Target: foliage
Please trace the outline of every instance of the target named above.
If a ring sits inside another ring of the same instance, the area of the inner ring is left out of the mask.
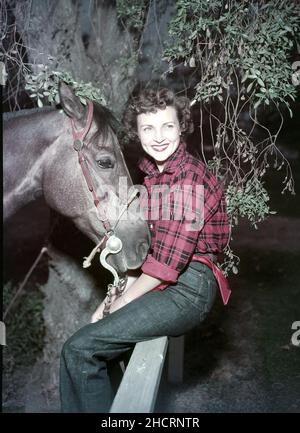
[[[147,10],[149,4],[149,0],[117,0],[116,5],[118,19],[122,21],[129,31],[134,31],[140,33],[143,29],[143,27]]]
[[[238,73],[242,85],[239,90],[242,95],[250,97],[255,109],[262,103],[283,102],[289,107],[290,99],[295,100],[296,90],[291,81],[292,69],[289,53],[300,30],[299,6],[297,2],[284,2],[276,0],[268,1],[231,1],[225,2],[218,0],[207,1],[189,0],[177,0],[177,16],[172,22],[170,28],[170,34],[173,40],[172,45],[166,52],[169,60],[184,58],[193,67],[199,66],[203,74],[200,81],[196,87],[196,99],[207,102],[215,98],[224,101],[224,93],[232,87],[236,81],[235,72]]]
[[[61,80],[72,87],[75,93],[83,104],[86,104],[86,98],[92,100],[96,101],[103,105],[106,105],[106,101],[100,89],[96,88],[90,83],[78,82],[73,79],[69,72],[51,71],[46,65],[41,65],[41,71],[37,74],[26,74],[25,78],[26,82],[25,88],[29,93],[31,98],[36,98],[38,106],[41,107],[46,104],[59,103],[58,85]]]
[[[34,288],[30,294],[26,293],[23,297],[17,308],[17,314],[8,314],[6,321],[5,319],[6,329],[6,334],[7,346],[4,359],[6,373],[13,370],[15,366],[22,365],[31,365],[43,349],[44,341],[44,324],[42,315],[43,307],[43,296],[41,292]],[[6,309],[14,295],[17,288],[12,287],[12,283],[8,282],[3,286],[3,292],[4,310]]]
[[[248,218],[255,228],[257,228],[257,223],[262,221],[270,214],[274,214],[275,212],[270,210],[269,205],[268,207],[269,196],[261,181],[255,178],[253,178],[246,182],[243,188],[239,187],[232,181],[229,184],[226,189],[227,209],[231,217],[231,226],[238,225],[238,220],[239,216]]]
[[[17,31],[16,26],[12,24],[10,16],[11,8],[9,8],[7,1],[3,0],[0,5],[0,20],[1,24],[0,29],[0,64],[1,72],[0,80],[3,87],[3,103],[7,102],[11,110],[12,111],[20,108],[18,101],[18,97],[22,94],[24,83],[24,75],[29,72],[29,69],[26,56],[26,50]],[[25,5],[19,3],[19,7],[21,8]]]
[[[212,171],[227,186],[226,195],[232,228],[237,224],[239,217],[246,217],[254,226],[272,213],[268,205],[269,196],[264,186],[263,178],[270,167],[280,170],[284,168],[286,173],[283,182],[283,191],[294,193],[294,183],[289,163],[275,144],[283,122],[285,108],[292,115],[292,106],[297,94],[297,88],[293,81],[292,50],[299,46],[300,22],[300,6],[297,1],[231,0],[176,0],[177,12],[169,27],[169,32],[171,41],[165,52],[165,58],[169,63],[169,73],[183,65],[190,70],[194,80],[194,102],[199,107],[202,157]],[[210,135],[214,153],[211,160],[207,162],[204,147],[203,118],[209,118]],[[274,134],[260,120],[270,111],[276,111],[280,116],[279,129]],[[226,252],[224,271],[236,269],[235,257],[228,245]],[[242,121],[245,116],[249,118],[248,122]]]
[[[141,37],[144,27],[150,2],[149,0],[116,0],[116,6],[117,16],[119,21],[123,28],[133,36],[133,42],[129,55],[128,53],[120,57],[120,68],[123,72],[122,76],[125,78],[129,76],[132,76],[138,64],[138,60],[141,48]]]

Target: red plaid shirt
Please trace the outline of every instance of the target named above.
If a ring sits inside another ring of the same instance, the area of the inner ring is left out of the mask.
[[[187,152],[185,143],[180,143],[179,147],[167,161],[162,172],[158,170],[156,164],[146,157],[139,164],[140,169],[146,173],[144,184],[148,192],[148,220],[152,236],[150,249],[147,257],[142,266],[142,271],[149,275],[167,282],[176,282],[179,275],[191,260],[197,260],[196,255],[209,253],[216,256],[226,246],[229,236],[229,228],[225,200],[222,188],[215,177],[210,173],[202,162]],[[171,189],[178,187],[183,190],[184,186],[190,188],[192,199],[188,206],[196,211],[194,215],[198,221],[197,216],[203,215],[203,226],[196,230],[190,230],[190,224],[187,224],[186,209],[181,218],[175,218],[174,214],[187,205],[179,202],[170,193],[170,218],[162,219],[163,212],[162,205],[163,201],[162,194],[153,194],[153,187],[165,185]],[[204,196],[202,214],[193,207],[196,202],[197,185],[203,190]],[[152,220],[153,211],[159,215],[159,219]]]

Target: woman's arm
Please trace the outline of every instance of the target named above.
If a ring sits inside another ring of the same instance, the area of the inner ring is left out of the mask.
[[[147,274],[143,273],[137,278],[136,278],[134,282],[130,285],[126,291],[123,296],[125,296],[127,300],[128,303],[148,292],[152,290],[163,282],[161,279],[155,278]]]
[[[119,309],[141,296],[150,291],[162,283],[163,281],[159,279],[153,277],[144,273],[142,273],[130,286],[128,285],[123,295],[116,299],[113,303],[110,310],[111,313]]]
[[[129,273],[127,283],[123,295],[113,301],[110,310],[110,312],[116,311],[124,306],[128,303],[139,297],[158,286],[158,285],[162,283],[162,280],[157,279],[143,273],[139,275],[136,273]],[[92,316],[91,321],[93,323],[103,318],[103,312],[106,298],[105,298]]]

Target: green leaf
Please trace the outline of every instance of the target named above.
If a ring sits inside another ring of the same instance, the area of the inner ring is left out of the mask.
[[[238,268],[235,266],[233,266],[232,269],[232,271],[235,275],[238,274]]]
[[[261,102],[261,99],[259,99],[255,102],[254,107],[254,109],[257,109]]]
[[[246,90],[247,93],[249,93],[253,86],[254,82],[252,81],[248,86]]]
[[[261,78],[257,78],[258,85],[259,84],[261,87],[265,87],[263,80]]]

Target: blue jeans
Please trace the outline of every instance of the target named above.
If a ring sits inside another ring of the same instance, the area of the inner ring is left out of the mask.
[[[116,358],[134,347],[135,343],[146,340],[150,340],[162,336],[179,336],[192,329],[205,319],[213,304],[217,289],[217,284],[212,272],[206,265],[198,262],[192,262],[180,276],[177,283],[169,286],[164,291],[149,292],[140,297],[96,323],[88,324],[77,331],[72,337],[67,340],[62,349],[60,369],[60,395],[62,412],[87,412],[108,413],[114,397],[107,367],[107,362]]]

